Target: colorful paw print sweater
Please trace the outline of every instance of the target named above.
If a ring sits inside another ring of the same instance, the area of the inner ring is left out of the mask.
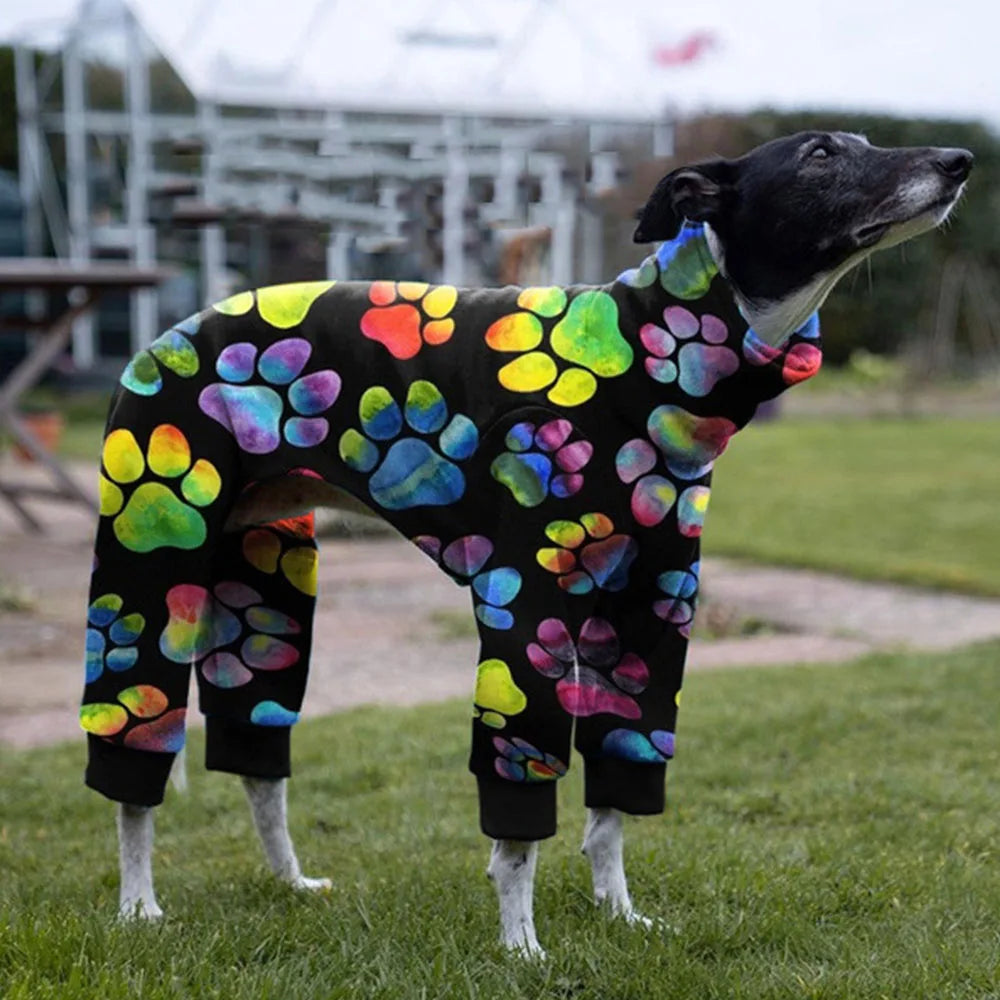
[[[317,479],[356,497],[411,540],[470,593],[482,647],[474,679],[471,768],[479,783],[482,829],[491,836],[535,840],[555,832],[555,781],[566,772],[572,743],[583,756],[587,803],[641,814],[662,811],[665,764],[673,754],[684,659],[698,591],[699,546],[714,463],[761,403],[818,371],[821,355],[815,316],[778,347],[762,342],[740,317],[698,226],[686,225],[674,239],[609,286],[477,289],[400,282],[297,284],[241,293],[170,329],[129,363],[113,400],[102,454],[101,507],[89,609],[82,725],[89,735],[88,784],[116,800],[151,805],[160,802],[172,757],[183,744],[190,671],[194,670],[206,723],[208,767],[277,778],[289,774],[289,735],[304,695],[316,591],[317,550],[310,515],[294,509],[288,519],[228,532],[226,515],[245,493],[277,478],[311,487]]]

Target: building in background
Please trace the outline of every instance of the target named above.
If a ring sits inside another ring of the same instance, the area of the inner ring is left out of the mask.
[[[103,311],[97,328],[82,322],[74,332],[73,361],[82,369],[143,347],[167,324],[240,287],[322,277],[401,278],[469,284],[505,280],[540,282],[600,281],[609,278],[604,252],[608,194],[636,163],[670,154],[672,131],[667,111],[646,89],[634,52],[614,50],[573,19],[570,0],[437,3],[432,14],[375,3],[364,23],[351,23],[340,5],[321,0],[293,30],[276,22],[268,62],[236,62],[242,47],[205,51],[206,21],[221,23],[238,39],[244,5],[225,0],[202,4],[170,50],[155,43],[137,13],[121,0],[84,0],[73,20],[54,32],[21,34],[15,55],[25,252],[84,260],[105,258],[174,265],[176,276],[157,292],[144,291]]]

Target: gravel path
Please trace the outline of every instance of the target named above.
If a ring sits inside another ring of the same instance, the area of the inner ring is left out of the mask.
[[[456,586],[421,553],[402,539],[323,541],[313,663],[305,715],[319,715],[366,703],[413,704],[470,695],[477,650],[466,591]],[[857,582],[815,572],[773,568],[709,559],[703,565],[703,583],[712,600],[792,631],[746,638],[692,642],[689,669],[843,661],[873,650],[889,648],[939,649],[1000,636],[1000,602],[896,586]],[[47,536],[28,536],[6,507],[0,505],[0,582],[34,597],[31,612],[0,612],[0,744],[25,747],[77,737],[76,706],[81,684],[82,625],[91,556],[92,521],[87,513],[67,505],[32,504],[51,526]],[[11,467],[0,464],[0,476],[11,476]],[[94,474],[84,465],[81,482]]]

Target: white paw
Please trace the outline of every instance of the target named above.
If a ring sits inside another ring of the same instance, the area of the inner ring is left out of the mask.
[[[332,888],[332,880],[328,878],[312,878],[300,875],[290,881],[290,885],[293,889],[303,891],[319,892],[328,890]]]
[[[155,900],[149,901],[141,899],[124,900],[120,901],[118,916],[121,921],[154,921],[163,918],[163,912]]]
[[[503,942],[504,947],[513,955],[524,960],[537,961],[543,961],[547,959],[547,954],[535,938],[531,937],[518,940],[507,940]]]
[[[649,930],[651,930],[661,925],[663,921],[655,920],[645,916],[634,910],[630,910],[619,914],[626,922],[629,926]]]

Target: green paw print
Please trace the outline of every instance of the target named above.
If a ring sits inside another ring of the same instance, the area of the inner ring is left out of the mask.
[[[428,381],[418,380],[410,384],[403,410],[385,387],[375,385],[364,392],[359,403],[359,416],[363,433],[349,428],[340,438],[339,453],[346,465],[356,472],[371,473],[367,486],[373,500],[384,509],[401,510],[424,506],[446,506],[459,500],[465,493],[466,483],[464,474],[456,463],[471,458],[479,443],[477,427],[469,418],[459,413],[449,418],[448,406],[437,387]],[[423,436],[437,435],[437,448],[418,437],[402,436],[405,429]],[[397,438],[383,458],[377,442],[386,442]]]
[[[478,665],[476,679],[474,716],[491,728],[500,729],[505,727],[508,716],[516,715],[523,711],[528,703],[524,693],[516,684],[506,663],[498,659],[487,659]]]
[[[547,398],[559,406],[577,406],[589,400],[597,390],[597,377],[615,377],[627,371],[633,362],[633,351],[618,329],[618,306],[611,295],[599,290],[583,291],[567,303],[566,291],[558,287],[522,289],[516,302],[524,311],[506,315],[492,324],[484,336],[489,347],[500,352],[515,352],[520,355],[499,370],[497,377],[501,385],[514,392],[529,393],[548,388]],[[571,365],[561,370],[551,354],[539,348],[545,338],[545,321],[560,317],[547,335],[551,352]]]
[[[105,441],[102,454],[104,471],[100,479],[100,515],[114,517],[113,530],[120,543],[132,551],[144,553],[163,547],[194,549],[202,545],[207,537],[205,520],[197,508],[207,507],[217,499],[221,488],[221,479],[214,465],[203,458],[193,463],[190,447],[184,434],[174,425],[161,424],[151,432],[145,456],[131,431],[124,429],[113,430]],[[132,490],[127,500],[122,486],[130,487],[146,475],[146,479]],[[152,479],[148,473],[167,481],[163,482]]]
[[[201,324],[201,314],[195,314],[180,322],[153,341],[149,348],[138,352],[125,369],[120,379],[121,386],[138,395],[149,396],[157,394],[163,386],[162,368],[181,378],[192,378],[199,370],[200,365],[197,351],[188,338],[197,334]]]

